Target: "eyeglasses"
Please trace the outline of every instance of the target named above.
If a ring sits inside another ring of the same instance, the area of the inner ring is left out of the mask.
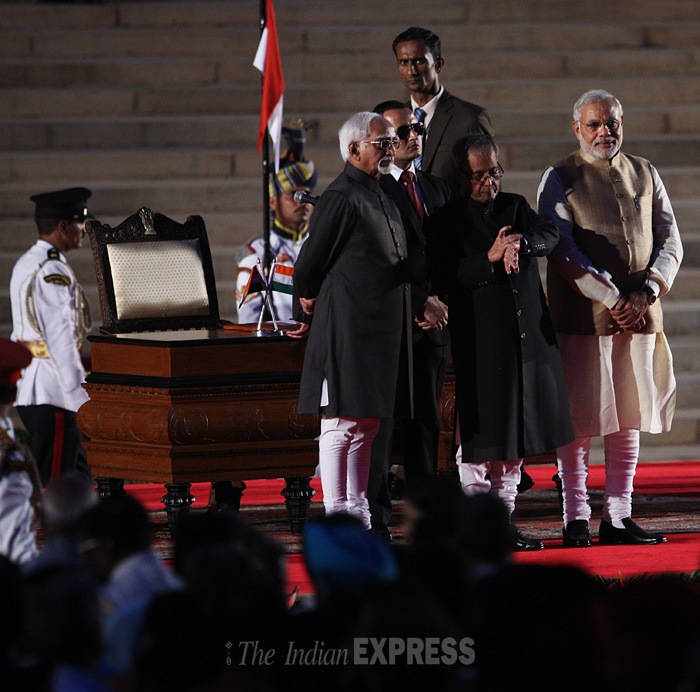
[[[500,164],[484,172],[474,172],[469,175],[471,181],[482,185],[486,183],[487,179],[494,181],[498,181],[504,174],[504,170]]]
[[[412,130],[417,136],[422,136],[425,131],[425,127],[424,123],[420,122],[416,122],[408,125],[403,125],[396,128],[396,134],[400,140],[407,140],[410,134]]]
[[[579,120],[578,122],[586,128],[588,132],[593,133],[597,132],[601,126],[603,126],[610,131],[614,132],[618,130],[621,124],[621,120],[613,119],[603,121],[595,120],[583,123]]]
[[[378,148],[382,150],[387,150],[390,148],[397,148],[400,142],[399,137],[385,137],[387,138],[376,139],[378,140],[363,141],[360,143],[367,144],[373,144]]]

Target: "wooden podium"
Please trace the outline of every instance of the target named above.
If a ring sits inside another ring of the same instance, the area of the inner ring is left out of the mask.
[[[88,337],[92,345],[92,368],[85,387],[91,399],[77,412],[89,463],[103,496],[112,494],[116,480],[163,482],[168,490],[163,500],[172,524],[193,502],[189,492],[191,482],[285,477],[284,495],[293,532],[301,529],[313,491],[309,486],[318,458],[319,418],[295,412],[305,343],[281,336],[255,337],[249,333],[226,331],[219,329],[132,333]]]

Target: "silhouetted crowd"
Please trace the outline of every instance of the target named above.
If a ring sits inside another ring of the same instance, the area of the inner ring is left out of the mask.
[[[0,677],[6,690],[109,691],[181,691],[317,689],[364,690],[510,691],[531,684],[542,690],[684,691],[700,688],[700,594],[695,583],[679,574],[641,577],[611,587],[573,567],[524,565],[512,562],[513,536],[507,509],[493,494],[465,495],[454,481],[437,476],[404,502],[405,542],[389,544],[364,529],[359,519],[340,512],[308,523],[303,534],[303,553],[316,594],[302,598],[288,589],[284,548],[236,512],[193,512],[176,526],[172,564],[166,564],[154,550],[148,512],[130,495],[96,501],[93,490],[80,479],[64,477],[48,484],[41,533],[43,545],[34,558],[20,562],[0,557],[3,616],[0,622]]]

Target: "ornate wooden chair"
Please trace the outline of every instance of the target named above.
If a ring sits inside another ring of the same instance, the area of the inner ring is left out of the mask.
[[[218,302],[211,255],[204,220],[199,216],[189,216],[183,225],[145,207],[114,228],[94,220],[88,221],[86,229],[90,239],[98,285],[102,322],[101,332],[109,334],[184,329],[214,329],[220,325]]]

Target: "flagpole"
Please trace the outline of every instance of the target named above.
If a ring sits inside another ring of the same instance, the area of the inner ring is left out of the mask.
[[[270,201],[268,175],[269,175],[269,132],[266,128],[262,149],[262,196],[263,204],[262,208],[263,214],[263,236],[264,244],[263,267],[263,271],[269,270],[271,263],[270,236]],[[260,22],[260,34],[261,37],[267,23],[266,0],[260,0],[259,4]],[[264,84],[264,75],[261,79],[261,84]]]

